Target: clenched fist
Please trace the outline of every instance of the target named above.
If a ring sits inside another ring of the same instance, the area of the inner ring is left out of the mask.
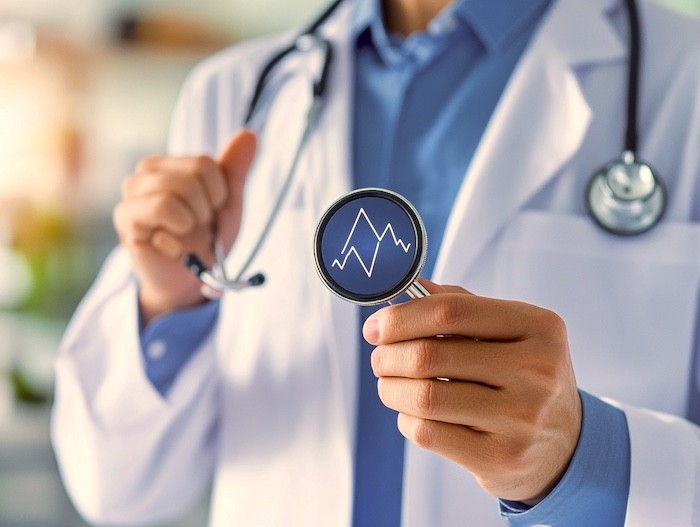
[[[376,346],[371,358],[381,400],[388,407],[398,411],[398,427],[406,438],[453,461],[472,473],[486,491],[500,498],[534,504],[546,496],[565,472],[577,444],[581,426],[581,406],[568,349],[567,333],[563,321],[550,311],[523,303],[479,297],[457,287],[443,287],[424,282],[431,296],[383,308],[365,321],[364,334],[367,341]]]
[[[204,302],[199,283],[179,261],[185,252],[194,252],[208,264],[213,262],[213,237],[215,232],[227,252],[234,242],[241,223],[243,189],[247,173],[254,157],[257,140],[252,132],[245,130],[235,134],[217,160],[206,156],[186,157],[161,156],[144,158],[139,164],[135,172],[124,181],[121,200],[114,209],[113,220],[121,242],[130,253],[139,282],[139,296],[143,321],[147,322],[158,314]]]

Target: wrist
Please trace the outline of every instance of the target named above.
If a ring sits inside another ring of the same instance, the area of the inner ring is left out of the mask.
[[[591,518],[595,518],[597,525],[624,525],[630,478],[630,446],[626,418],[623,412],[581,390],[582,422],[579,440],[572,458],[562,478],[544,499],[532,507],[521,501],[500,500],[501,515],[506,517],[510,527],[521,527],[539,524],[576,525],[591,525]]]
[[[529,454],[529,462],[522,476],[516,480],[508,492],[499,495],[500,499],[519,503],[528,507],[533,507],[545,499],[560,482],[565,475],[575,454],[582,430],[583,410],[581,399],[576,388],[565,409],[554,416],[555,420],[559,422],[568,421],[568,425],[562,428],[557,435],[550,433],[548,441],[543,442]]]
[[[202,295],[198,282],[196,286],[183,291],[166,291],[150,288],[145,284],[140,286],[138,296],[142,327],[145,326],[151,321],[158,316],[178,310],[194,307],[205,303],[209,300]]]

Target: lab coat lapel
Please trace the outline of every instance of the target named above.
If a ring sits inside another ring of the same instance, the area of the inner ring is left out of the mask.
[[[591,117],[591,111],[576,75],[577,67],[598,65],[624,59],[628,50],[606,16],[615,0],[555,0],[511,78],[493,115],[456,199],[446,230],[433,277],[437,282],[458,283],[468,280],[470,268],[508,220],[533,197],[537,191],[557,176],[577,151],[586,135]],[[474,503],[485,500],[486,494],[449,461],[426,454],[424,450],[409,443],[407,447],[404,510],[404,526],[423,526],[440,517],[443,524],[459,523],[471,517],[475,525],[495,525],[499,522],[496,511],[490,518],[474,518]],[[464,498],[453,501],[449,510],[442,507],[450,491]]]
[[[351,6],[346,3],[332,19],[321,27],[322,34],[333,44],[333,59],[329,73],[327,93],[324,98],[315,130],[309,139],[309,184],[306,190],[307,200],[310,206],[310,220],[314,229],[323,213],[331,203],[352,188],[351,158],[352,94],[353,45],[349,31]],[[340,403],[338,410],[342,413],[347,456],[342,462],[347,464],[342,468],[338,460],[332,460],[337,469],[346,468],[348,475],[348,485],[351,485],[357,390],[359,320],[357,307],[339,298],[325,288],[319,278],[318,283],[319,312],[322,317],[319,321],[319,330],[324,332],[324,341],[330,357],[331,374],[339,385]],[[339,489],[324,489],[323,492],[337,493]]]
[[[351,7],[345,4],[344,9],[325,28],[327,37],[333,42],[334,60],[330,74],[326,106],[322,110],[314,148],[322,162],[313,172],[317,179],[314,188],[321,190],[315,209],[314,225],[316,225],[322,214],[332,202],[352,189],[351,138],[353,97],[352,92],[352,78],[354,45],[351,40],[350,23]],[[356,408],[359,315],[355,306],[333,295],[323,285],[327,302],[325,327],[329,351],[338,370],[344,399],[345,422],[347,426],[348,445],[354,445],[354,428]]]
[[[480,253],[509,218],[562,169],[578,149],[587,131],[590,119],[590,110],[576,75],[576,68],[583,65],[594,65],[624,58],[628,51],[606,16],[611,0],[593,0],[586,2],[575,0],[559,0],[552,5],[541,26],[513,74],[490,121],[457,197],[446,231],[436,267],[435,279],[439,281],[456,281],[464,277]]]
[[[297,510],[299,502],[312,493],[323,507],[333,509],[338,521],[327,525],[344,525],[351,514],[354,427],[356,400],[358,334],[358,319],[356,307],[337,298],[325,288],[310,264],[296,276],[287,274],[287,279],[303,281],[305,311],[291,315],[284,323],[304,327],[301,318],[313,320],[314,330],[321,334],[320,356],[304,366],[315,370],[305,376],[322,379],[321,385],[332,387],[324,392],[323,405],[308,405],[305,423],[323,438],[323,445],[312,453],[314,459],[308,465],[317,476],[303,482],[292,482],[283,498],[289,502],[289,510]],[[328,89],[300,157],[296,176],[285,202],[289,219],[303,221],[303,228],[295,228],[294,232],[304,232],[304,237],[295,241],[310,254],[315,226],[328,204],[351,188],[350,154],[351,52],[348,33],[350,5],[343,5],[321,29],[322,34],[332,42],[334,53],[328,80]],[[284,89],[278,90],[264,108],[268,108],[263,139],[270,138],[261,150],[269,155],[259,157],[255,169],[260,176],[252,179],[256,187],[250,189],[254,196],[275,196],[282,185],[304,123],[302,113],[308,102],[310,79],[317,75],[320,55],[309,52],[295,55],[284,61],[276,75],[284,81]],[[261,220],[244,226],[239,237],[243,246],[252,248],[262,228]],[[230,256],[230,270],[239,269],[246,250]],[[227,303],[243,305],[242,296],[229,295],[223,299]],[[222,342],[231,342],[236,330],[232,323]],[[282,254],[276,262],[283,268],[287,267]],[[260,397],[264,400],[266,387],[260,386]],[[267,217],[253,210],[251,216]],[[290,401],[295,400],[295,393],[289,392]],[[259,324],[268,325],[268,320],[260,319]],[[221,349],[231,349],[230,345],[223,344]]]

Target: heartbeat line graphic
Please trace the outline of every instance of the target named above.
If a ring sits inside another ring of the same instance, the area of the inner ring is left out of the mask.
[[[401,247],[405,253],[408,253],[411,243],[407,244],[397,237],[390,222],[387,224],[383,232],[379,234],[363,208],[360,208],[350,232],[341,252],[344,257],[342,261],[335,259],[330,267],[337,267],[341,270],[343,270],[351,254],[354,254],[369,279],[371,278],[379,250],[380,245],[386,234],[390,232],[395,245]],[[374,251],[369,268],[358,252],[355,245],[351,245],[349,250],[347,250],[352,237],[361,217],[363,217],[377,238],[377,242]]]

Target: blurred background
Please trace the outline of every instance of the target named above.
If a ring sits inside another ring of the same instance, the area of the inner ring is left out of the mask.
[[[330,0],[197,0],[0,0],[0,527],[85,527],[72,507],[60,483],[49,441],[48,425],[53,385],[52,363],[60,337],[72,312],[95,276],[102,260],[117,241],[111,223],[111,211],[119,196],[121,179],[130,173],[140,156],[164,152],[170,114],[183,78],[197,61],[214,51],[244,39],[303,23]],[[174,527],[206,525],[206,503],[202,503]],[[700,17],[700,0],[657,0],[680,10]]]

